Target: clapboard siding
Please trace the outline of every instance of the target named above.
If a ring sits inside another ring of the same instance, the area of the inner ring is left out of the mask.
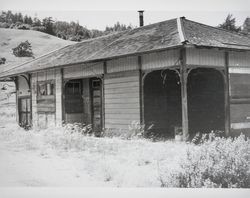
[[[233,67],[237,67],[241,66],[246,67],[250,67],[250,52],[230,52],[229,55],[229,66]]]
[[[109,75],[110,74],[105,75],[104,84],[104,98],[105,120],[105,128],[110,129],[128,129],[128,127],[132,121],[140,121],[140,109],[139,86],[139,71],[134,71],[132,72],[128,72],[121,74],[120,73]]]
[[[116,88],[106,89],[106,93],[112,94],[116,94],[129,93],[133,93],[138,92],[138,87],[135,87],[131,88]]]
[[[220,66],[224,67],[225,63],[225,55],[223,51],[221,51],[213,49],[209,50],[210,49],[200,49],[188,48],[186,51],[186,61],[188,65],[205,66]]]
[[[128,100],[125,98],[108,98],[105,100],[105,104],[108,104],[106,105],[111,104],[137,104],[138,102],[138,98],[134,97],[136,98],[131,98]]]
[[[64,76],[62,76],[66,79],[72,79],[88,77],[99,75],[103,74],[103,64],[101,61],[100,63],[90,64],[78,65],[72,66],[65,68],[64,69]]]
[[[123,93],[119,94],[121,93],[117,94],[113,94],[105,93],[105,100],[107,99],[124,98],[128,99],[136,97],[137,99],[137,96],[138,92],[133,92],[135,93]],[[139,91],[139,86],[138,89]]]
[[[111,84],[107,84],[107,89],[118,88],[118,89],[121,88],[134,87],[138,87],[139,86],[138,82],[135,81],[131,82],[121,82],[117,83],[119,82]]]
[[[124,114],[123,117],[125,119],[137,119],[138,117],[138,115],[133,113],[134,114]],[[120,118],[117,118],[117,114],[115,113],[107,113],[106,112],[105,117],[109,119],[115,119],[113,120],[118,119]]]
[[[236,67],[230,67],[229,69],[229,73],[233,73],[244,74],[250,74],[250,67],[248,68],[244,67],[240,67],[238,66]]]
[[[249,121],[250,123],[250,74],[244,73],[230,73],[230,113],[231,125],[232,129],[249,128],[250,128]]]
[[[115,59],[108,61],[107,62],[107,73],[109,73],[125,71],[135,70],[138,69],[138,57],[134,56],[132,57],[127,57],[123,58]]]
[[[232,123],[249,122],[250,120],[250,104],[231,104],[230,107],[231,111],[230,113],[231,121]]]
[[[161,68],[173,66],[178,64],[179,56],[179,50],[173,49],[175,50],[170,50],[159,52],[158,52],[147,54],[142,55],[142,70],[147,70]]]

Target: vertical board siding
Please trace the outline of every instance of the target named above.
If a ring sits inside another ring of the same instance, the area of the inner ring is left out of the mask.
[[[104,84],[104,94],[105,124],[105,129],[114,129],[118,130],[122,129],[128,129],[128,127],[133,121],[140,122],[140,108],[139,85],[139,71],[135,71],[131,72],[124,72],[117,74],[109,74],[105,75]]]
[[[127,71],[134,70],[138,69],[138,58],[135,56],[131,57],[128,57],[116,59],[108,61],[107,62],[107,73],[119,72],[123,71]]]
[[[238,66],[246,67],[250,67],[250,52],[230,52],[229,55],[229,66],[234,67],[240,67]]]
[[[65,79],[76,78],[81,78],[90,76],[94,76],[103,74],[103,64],[101,61],[100,63],[90,64],[81,65],[77,65],[65,68],[64,69],[64,77]]]
[[[158,52],[147,54],[142,55],[142,70],[152,69],[168,67],[173,66],[179,64],[178,62],[179,58],[179,50],[167,50],[169,51]]]
[[[33,72],[31,76],[32,88],[31,92],[32,96],[32,115],[33,127],[37,127],[41,128],[53,126],[56,124],[60,125],[62,122],[61,101],[61,89],[62,83],[60,69],[50,69],[45,71],[34,73]],[[56,108],[56,112],[54,113],[38,113],[37,91],[37,85],[39,81],[45,81],[48,80],[55,80],[55,88]]]
[[[190,48],[186,50],[186,63],[189,65],[208,66],[220,66],[224,67],[225,63],[224,51],[221,51],[213,49],[209,50],[210,49],[198,49]]]

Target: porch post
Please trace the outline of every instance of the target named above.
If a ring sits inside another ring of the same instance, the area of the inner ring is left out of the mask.
[[[180,51],[180,74],[181,88],[182,106],[182,122],[183,140],[186,141],[187,141],[189,137],[189,131],[188,133],[189,128],[188,123],[188,111],[187,94],[187,78],[188,74],[186,66],[186,49],[184,46]]]
[[[224,83],[225,81],[224,85],[225,101],[225,135],[228,136],[229,136],[230,132],[230,104],[229,87],[229,82],[230,84],[229,79],[229,53],[227,52],[225,52],[225,76]]]
[[[138,62],[139,78],[139,92],[140,102],[139,100],[140,104],[140,125],[144,125],[144,101],[143,86],[142,71],[142,57],[140,56],[138,56]]]

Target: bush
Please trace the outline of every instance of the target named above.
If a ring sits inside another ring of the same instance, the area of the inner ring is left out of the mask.
[[[6,58],[2,57],[4,58],[0,58],[0,65],[3,64],[5,64],[6,60]]]
[[[17,47],[12,49],[13,50],[13,54],[17,57],[33,57],[33,53],[31,48],[31,44],[27,41],[23,42],[21,42]]]
[[[250,188],[250,140],[243,135],[240,136],[234,139],[232,138],[228,138],[216,137],[213,133],[210,134],[208,139],[203,137],[203,143],[197,146],[193,146],[186,151],[186,156],[181,162],[180,166],[181,168],[178,172],[169,174],[173,181],[172,186],[179,187],[204,187],[241,188]]]

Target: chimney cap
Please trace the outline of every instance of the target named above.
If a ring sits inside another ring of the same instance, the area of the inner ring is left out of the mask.
[[[143,14],[144,10],[138,10],[138,11],[140,15]]]

